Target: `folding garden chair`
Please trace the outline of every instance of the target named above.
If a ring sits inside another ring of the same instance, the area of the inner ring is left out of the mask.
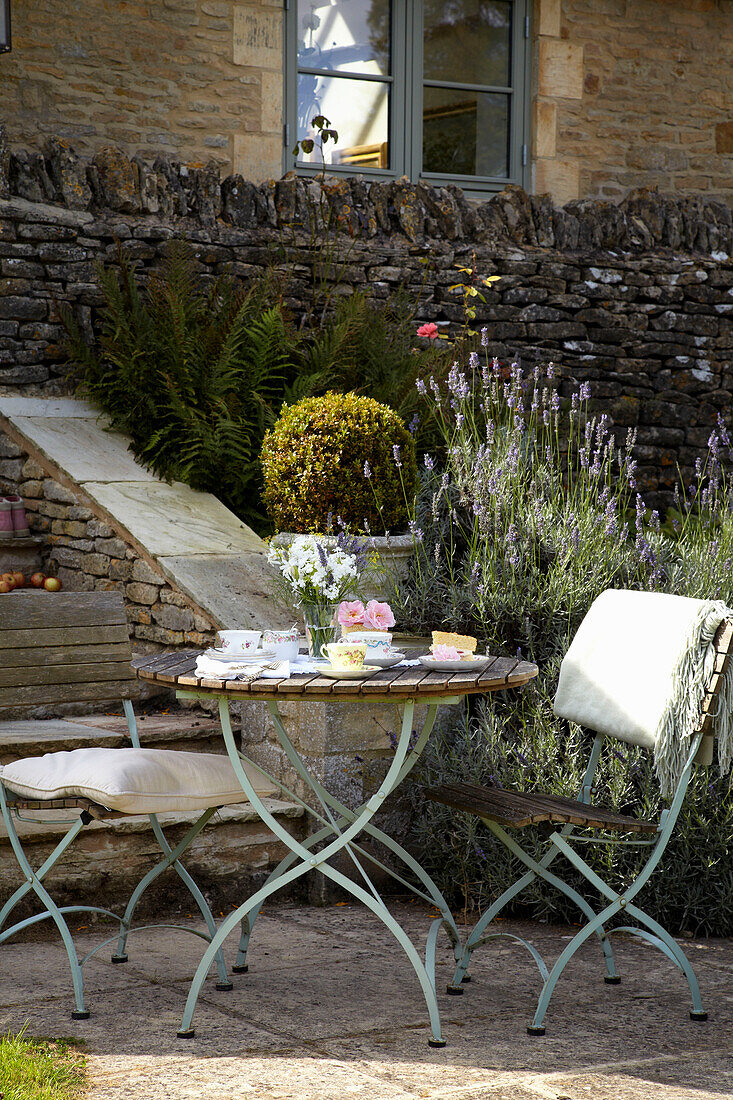
[[[706,1020],[694,969],[676,940],[634,900],[659,864],[675,826],[695,764],[710,765],[719,715],[726,744],[718,747],[722,767],[730,762],[730,725],[727,719],[731,690],[730,654],[733,647],[733,618],[723,605],[654,593],[608,591],[593,604],[563,661],[555,706],[555,714],[597,731],[577,800],[536,791],[529,793],[464,783],[447,784],[427,792],[429,798],[478,817],[527,869],[481,916],[469,936],[447,993],[461,995],[473,951],[481,944],[506,934],[529,950],[544,980],[529,1034],[543,1036],[545,1016],[558,978],[582,944],[595,934],[605,957],[605,983],[619,983],[609,937],[618,932],[632,933],[661,950],[685,975],[692,998],[691,1019]],[[606,737],[654,750],[663,792],[672,798],[657,822],[641,820],[592,804],[593,780]],[[535,947],[520,937],[489,929],[504,907],[539,877],[575,902],[586,920],[549,971]],[[649,857],[634,882],[619,890],[604,881],[576,849],[586,844],[647,846]],[[598,912],[552,868],[561,855],[599,892],[604,903]],[[539,825],[549,832],[547,846],[539,859],[527,852],[509,832]],[[621,683],[615,696],[612,686],[620,673],[632,682],[630,689]],[[636,923],[608,926],[621,913]],[[659,661],[647,658],[655,646],[664,651]]]
[[[180,859],[219,807],[248,800],[226,755],[141,748],[131,697],[136,688],[123,598],[118,593],[17,593],[0,604],[0,716],[12,708],[122,699],[131,747],[88,747],[21,759],[0,768],[0,806],[7,834],[25,880],[0,908],[0,943],[45,919],[53,920],[63,940],[70,966],[75,1001],[74,1020],[89,1017],[84,1000],[82,965],[108,943],[118,942],[112,962],[127,962],[126,946],[136,907],[148,887],[171,867],[189,890],[205,921],[207,932],[167,923],[135,927],[178,927],[210,942],[216,930],[211,910],[199,888]],[[148,816],[163,857],[136,885],[121,917],[105,907],[90,905],[57,905],[43,882],[85,827],[94,821],[143,814]],[[23,849],[15,821],[37,820],[30,815],[61,808],[81,811],[66,821],[69,830],[37,870],[33,869]],[[94,913],[116,921],[118,930],[79,959],[67,919],[69,914]],[[156,814],[173,811],[194,811],[200,814],[176,846],[169,845]],[[6,928],[11,912],[31,892],[43,906],[41,912]],[[215,957],[218,990],[232,989],[220,950]],[[253,767],[247,773],[259,794],[275,793]],[[1,722],[5,732],[13,723]]]

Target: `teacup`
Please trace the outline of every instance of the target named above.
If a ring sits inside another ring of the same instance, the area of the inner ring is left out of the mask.
[[[368,655],[377,656],[387,656],[391,653],[392,633],[381,631],[357,631],[349,633],[348,638],[349,643],[358,643],[367,645]]]
[[[224,630],[218,632],[217,636],[220,648],[226,652],[233,655],[252,654],[256,651],[262,635],[260,631],[240,630]]]
[[[286,630],[265,630],[263,634],[263,648],[274,651],[276,657],[280,660],[294,661],[298,657],[299,647],[299,636],[297,628]]]
[[[367,651],[367,645],[350,642],[333,642],[324,644],[321,648],[321,656],[330,661],[334,668],[344,670],[356,670],[362,668]]]

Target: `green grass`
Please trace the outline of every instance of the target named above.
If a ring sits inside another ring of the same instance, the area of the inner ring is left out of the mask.
[[[24,1027],[19,1035],[6,1035],[0,1039],[0,1099],[5,1100],[76,1100],[81,1097],[86,1080],[85,1059],[78,1049],[79,1041],[72,1039],[28,1038]]]

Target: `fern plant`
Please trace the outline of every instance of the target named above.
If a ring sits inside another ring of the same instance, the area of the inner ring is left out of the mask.
[[[197,275],[195,258],[188,244],[171,242],[161,269],[151,274],[144,289],[139,288],[136,269],[121,254],[115,267],[99,268],[98,277],[105,304],[100,312],[97,345],[90,348],[69,312],[64,316],[70,359],[81,368],[84,387],[110,418],[113,426],[131,437],[134,454],[160,476],[183,481],[196,489],[214,492],[243,519],[260,528],[266,523],[260,501],[259,453],[265,431],[273,423],[297,370],[292,353],[297,344],[271,280],[264,276],[246,288],[226,275],[204,283]]]

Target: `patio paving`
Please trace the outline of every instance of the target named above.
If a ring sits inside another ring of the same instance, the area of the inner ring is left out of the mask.
[[[0,1028],[17,1030],[27,1022],[33,1035],[77,1035],[86,1041],[91,1084],[87,1100],[340,1100],[344,1098],[467,1100],[724,1100],[733,1090],[733,944],[730,940],[684,941],[698,973],[710,1019],[702,1025],[688,1020],[689,995],[682,978],[660,953],[627,937],[617,937],[616,950],[622,985],[605,986],[597,946],[586,945],[559,984],[543,1038],[530,1038],[524,1031],[534,1006],[539,977],[527,953],[502,940],[477,951],[464,997],[440,997],[446,1048],[429,1049],[426,1009],[411,967],[374,917],[356,904],[323,908],[277,907],[262,914],[250,950],[250,973],[234,976],[234,992],[215,992],[212,979],[201,995],[195,1018],[196,1039],[176,1039],[188,983],[201,950],[199,939],[166,930],[144,931],[131,939],[127,966],[111,966],[107,950],[86,965],[90,1020],[73,1023],[64,951],[55,937],[2,945],[4,964],[0,977]],[[574,928],[502,921],[501,930],[522,932],[551,960],[558,955]],[[431,914],[419,904],[399,903],[394,910],[417,944],[423,944]],[[451,973],[448,949],[440,953],[439,989],[444,989]],[[78,935],[82,950],[100,940],[102,928]],[[227,941],[227,961],[233,961],[237,940]]]

